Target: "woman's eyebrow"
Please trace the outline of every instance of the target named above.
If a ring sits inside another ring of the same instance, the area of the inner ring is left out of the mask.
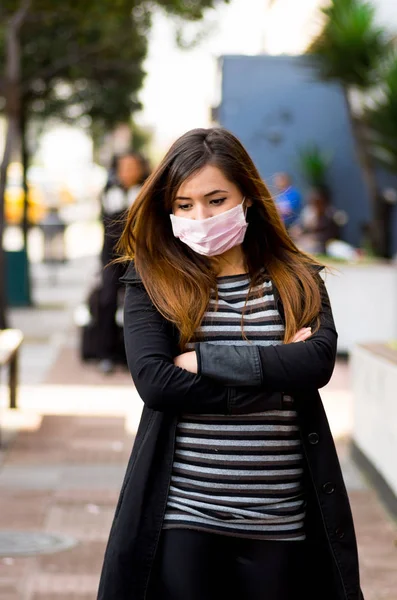
[[[216,189],[204,195],[204,197],[208,197],[212,195],[214,195],[218,193],[228,193],[228,191],[226,190]],[[178,196],[174,199],[177,200],[190,200],[193,198],[188,197]]]
[[[228,193],[227,190],[216,189],[218,190],[214,190],[204,195],[204,197],[206,197],[219,193]]]

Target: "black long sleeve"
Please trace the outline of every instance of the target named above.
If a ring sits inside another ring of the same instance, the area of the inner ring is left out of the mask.
[[[296,390],[300,391],[306,389],[318,389],[326,385],[331,377],[335,365],[337,341],[337,336],[328,295],[322,279],[319,283],[322,301],[320,316],[320,328],[314,335],[305,342],[292,343],[265,347],[253,345],[240,346],[234,345],[218,345],[207,343],[199,343],[195,346],[198,357],[199,373],[221,383],[232,383],[238,385],[260,387],[267,390],[278,390],[289,393]]]

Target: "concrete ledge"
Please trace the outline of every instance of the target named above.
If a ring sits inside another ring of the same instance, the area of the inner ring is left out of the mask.
[[[375,343],[371,344],[362,344],[361,347],[370,352],[376,355],[384,358],[389,361],[393,363],[397,366],[397,350],[388,345],[379,343]]]
[[[386,344],[377,343],[356,346],[351,355],[353,394],[353,454],[356,461],[362,468],[376,488],[392,513],[397,517],[397,470],[396,466],[397,448],[397,351]]]
[[[347,263],[335,264],[329,263],[330,271],[325,276],[325,280],[332,306],[335,321],[338,332],[338,352],[342,354],[351,352],[356,344],[371,342],[385,342],[391,339],[397,339],[397,265],[386,261],[379,261],[367,263]]]
[[[374,466],[371,462],[355,443],[354,440],[351,444],[351,458],[377,493],[380,498],[393,518],[397,520],[397,497],[382,475]]]

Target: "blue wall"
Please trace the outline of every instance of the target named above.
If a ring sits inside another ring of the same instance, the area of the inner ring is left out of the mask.
[[[316,143],[324,150],[333,154],[333,160],[329,173],[329,181],[335,206],[343,209],[349,214],[349,221],[343,232],[344,239],[357,246],[361,240],[361,223],[368,221],[370,214],[368,197],[356,156],[343,93],[339,86],[318,81],[313,65],[305,57],[227,56],[222,58],[222,100],[219,109],[219,124],[232,131],[243,143],[252,157],[262,176],[272,189],[272,177],[276,171],[287,171],[292,175],[297,186],[305,193],[305,187],[298,168],[298,150],[307,143]]]

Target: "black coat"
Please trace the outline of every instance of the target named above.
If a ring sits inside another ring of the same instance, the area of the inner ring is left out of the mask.
[[[167,499],[173,460],[175,435],[178,416],[181,412],[240,414],[281,407],[282,394],[293,394],[297,405],[306,466],[307,510],[306,526],[308,543],[306,600],[363,600],[360,588],[356,541],[350,506],[332,436],[317,388],[325,385],[331,377],[335,362],[337,337],[327,294],[322,283],[321,329],[306,342],[265,347],[240,347],[237,357],[230,354],[218,370],[213,371],[211,354],[216,346],[209,344],[197,345],[200,373],[195,375],[174,366],[173,359],[179,353],[177,329],[156,311],[132,263],[123,279],[127,284],[125,304],[125,338],[128,364],[138,392],[144,403],[141,419],[118,502],[105,556],[97,600],[145,600],[149,580],[160,535]],[[244,385],[245,369],[235,369],[236,364],[244,362],[255,385]],[[277,306],[283,316],[281,300],[276,294]]]

